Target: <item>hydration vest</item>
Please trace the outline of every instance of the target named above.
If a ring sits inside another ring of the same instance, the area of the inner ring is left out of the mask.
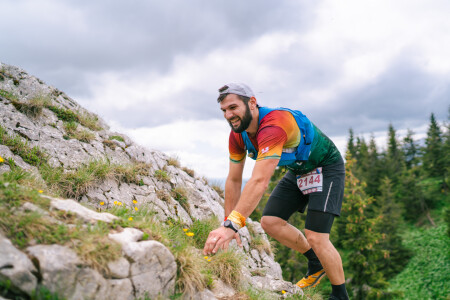
[[[259,107],[259,117],[258,124],[260,124],[262,119],[270,112],[276,110],[289,111],[294,117],[296,122],[302,136],[299,143],[298,147],[294,148],[283,149],[283,150],[278,166],[283,166],[291,164],[297,162],[307,161],[309,157],[311,150],[311,145],[314,138],[314,131],[312,123],[306,116],[299,111],[281,107],[275,108]],[[243,131],[241,134],[250,158],[256,160],[258,153],[252,143],[246,131]]]

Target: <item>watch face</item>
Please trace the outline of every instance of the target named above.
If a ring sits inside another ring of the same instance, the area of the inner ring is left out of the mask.
[[[234,228],[233,224],[230,220],[226,220],[224,223],[224,227],[226,227],[231,229],[235,231],[236,233],[237,231],[238,230]]]

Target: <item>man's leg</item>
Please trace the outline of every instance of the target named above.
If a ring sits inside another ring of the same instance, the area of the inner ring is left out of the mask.
[[[305,229],[305,234],[309,243],[318,257],[332,285],[340,285],[345,283],[345,278],[343,269],[342,262],[340,255],[333,245],[329,239],[329,233],[320,233]]]
[[[282,244],[301,253],[304,253],[310,249],[312,249],[302,232],[282,219],[278,217],[272,216],[263,216],[261,220],[261,225],[265,232],[278,241]]]

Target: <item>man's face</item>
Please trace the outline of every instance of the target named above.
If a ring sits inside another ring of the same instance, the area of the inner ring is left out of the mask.
[[[237,133],[241,133],[248,128],[253,118],[249,107],[248,103],[244,103],[237,95],[233,94],[228,94],[225,99],[220,102],[220,107],[224,114],[224,116],[228,122],[232,130]]]

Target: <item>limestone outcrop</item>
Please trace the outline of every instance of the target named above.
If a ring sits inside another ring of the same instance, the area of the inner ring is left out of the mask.
[[[130,178],[119,178],[117,174],[93,181],[83,189],[77,190],[69,187],[67,196],[60,198],[48,195],[44,189],[42,196],[50,201],[48,211],[28,202],[19,209],[33,212],[47,219],[56,226],[60,222],[50,215],[52,211],[66,213],[86,227],[99,222],[110,224],[117,222],[118,217],[104,211],[118,205],[137,210],[143,208],[150,210],[161,223],[175,219],[189,227],[197,220],[206,220],[215,216],[221,221],[224,217],[223,207],[224,199],[202,178],[196,177],[193,171],[179,166],[172,158],[157,150],[147,149],[137,144],[124,134],[110,131],[108,125],[102,120],[82,107],[62,91],[47,85],[37,78],[16,67],[0,63],[0,128],[8,135],[17,137],[27,145],[44,151],[49,167],[64,170],[62,174],[68,174],[96,161],[103,161],[111,165],[124,166],[139,165],[139,171]],[[148,238],[143,231],[130,226],[110,233],[108,238],[121,246],[122,254],[118,259],[109,263],[107,274],[93,268],[67,245],[35,243],[20,251],[0,228],[0,282],[9,282],[12,293],[26,299],[40,286],[67,299],[138,299],[162,297],[167,298],[175,293],[177,274],[177,262],[170,249],[160,242]],[[241,230],[243,246],[241,250],[247,264],[241,268],[245,284],[273,293],[274,298],[282,297],[281,290],[289,294],[302,292],[296,286],[282,280],[281,269],[270,250],[253,248],[252,241],[256,239],[268,244],[267,238],[259,223],[249,219],[248,226]],[[11,164],[34,175],[37,181],[44,182],[38,165],[29,158],[25,159],[10,146],[0,143],[0,157],[12,164],[0,163],[0,174],[12,170]],[[218,280],[212,288],[185,295],[185,299],[219,299],[223,297],[231,297],[238,291]]]

